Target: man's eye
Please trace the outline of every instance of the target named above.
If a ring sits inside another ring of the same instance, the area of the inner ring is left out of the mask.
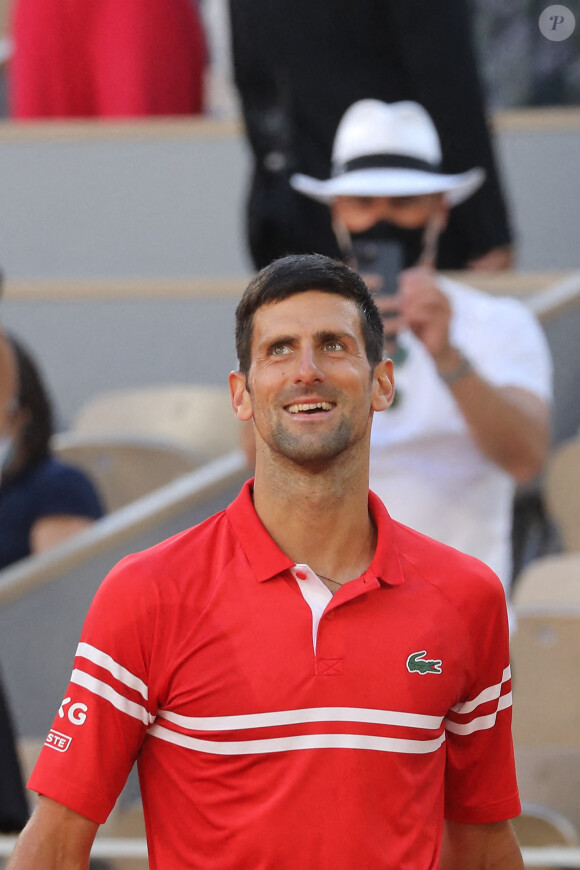
[[[361,196],[359,197],[353,197],[352,200],[355,205],[360,209],[369,209],[373,207],[376,202],[376,198],[370,197]]]
[[[394,209],[405,209],[411,206],[423,205],[419,203],[420,197],[395,197],[397,198],[392,198],[391,203]]]
[[[282,355],[290,353],[291,349],[286,343],[281,345],[277,345],[273,346],[270,350],[271,355]]]
[[[339,351],[344,349],[343,344],[339,341],[330,341],[325,344],[325,349],[331,351]]]

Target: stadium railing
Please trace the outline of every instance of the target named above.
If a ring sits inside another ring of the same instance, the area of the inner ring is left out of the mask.
[[[560,847],[530,847],[521,849],[525,868],[543,868],[550,867],[559,870],[580,870],[580,848]],[[143,859],[147,857],[147,848],[145,839],[129,839],[103,838],[96,840],[91,853],[93,858],[139,858]],[[0,860],[11,855],[16,842],[16,837],[0,837]]]

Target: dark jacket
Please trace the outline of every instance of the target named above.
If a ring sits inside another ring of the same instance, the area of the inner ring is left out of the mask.
[[[441,138],[445,171],[458,172],[482,165],[488,178],[481,190],[454,211],[440,244],[439,268],[464,268],[469,259],[512,240],[492,149],[471,40],[469,15],[465,0],[315,0],[230,0],[234,70],[247,132],[254,158],[254,170],[248,201],[248,239],[254,263],[258,268],[283,253],[309,251],[338,255],[327,207],[292,191],[287,181],[294,170],[320,178],[329,178],[332,143],[338,123],[348,107],[359,99],[374,98],[389,102],[412,98],[423,105],[431,115]]]

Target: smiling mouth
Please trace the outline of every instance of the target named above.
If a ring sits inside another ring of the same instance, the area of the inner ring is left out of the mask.
[[[286,409],[290,414],[307,413],[326,412],[330,411],[334,407],[333,403],[322,401],[324,402],[306,403],[297,403],[287,406]]]

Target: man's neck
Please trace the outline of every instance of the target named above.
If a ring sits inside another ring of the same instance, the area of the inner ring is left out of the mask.
[[[297,563],[307,564],[322,578],[342,584],[361,575],[372,561],[376,544],[376,531],[368,510],[368,474],[356,469],[334,468],[331,462],[325,469],[286,467],[284,462],[257,460],[254,490],[254,506],[264,526],[283,552]]]

